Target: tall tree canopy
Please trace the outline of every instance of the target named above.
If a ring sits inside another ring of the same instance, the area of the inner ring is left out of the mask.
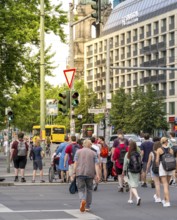
[[[40,31],[39,32],[40,20],[40,0],[0,0],[0,98],[0,122],[4,114],[4,110],[7,106],[7,102],[11,95],[10,94],[18,91],[21,86],[25,83],[29,81],[34,82],[39,78],[39,55],[34,53],[34,51],[38,50],[40,41],[39,37]],[[67,22],[67,13],[62,10],[62,4],[60,3],[56,6],[57,5],[52,5],[52,1],[48,0],[45,0],[45,32],[48,33],[52,32],[59,36],[62,42],[65,42],[64,26]],[[47,74],[49,74],[51,65],[48,58],[45,63],[49,64]]]

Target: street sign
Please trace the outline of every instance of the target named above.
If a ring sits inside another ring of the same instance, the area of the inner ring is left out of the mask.
[[[57,116],[58,114],[58,100],[54,99],[46,99],[46,115],[48,116],[52,115],[53,116]]]
[[[112,107],[112,103],[111,102],[107,102],[106,104],[106,108],[109,109],[113,108]]]
[[[75,68],[71,69],[68,69],[63,71],[67,82],[69,88],[71,89],[73,83],[74,77],[76,70]]]
[[[96,109],[88,109],[88,113],[97,114],[106,112],[105,111],[105,109],[98,109],[94,108]]]

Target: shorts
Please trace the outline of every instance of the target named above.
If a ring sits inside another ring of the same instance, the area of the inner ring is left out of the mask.
[[[74,171],[74,164],[70,164],[69,167],[69,176],[72,176]]]
[[[42,160],[34,160],[33,163],[33,170],[38,170],[36,169],[42,170],[43,168]]]
[[[14,167],[17,169],[25,169],[25,168],[27,161],[27,157],[25,156],[16,156],[13,160],[14,163]]]
[[[123,169],[116,167],[116,171],[117,175],[122,175]]]
[[[162,162],[160,162],[159,169],[159,174],[160,178],[162,176],[172,176],[173,172],[174,171],[165,171],[163,167]]]
[[[107,156],[106,158],[100,157],[100,159],[101,163],[102,163],[106,164],[107,162]]]
[[[146,172],[147,166],[147,162],[143,162],[142,169],[143,172]]]

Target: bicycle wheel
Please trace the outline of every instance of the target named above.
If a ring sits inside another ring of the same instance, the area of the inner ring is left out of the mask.
[[[52,183],[54,178],[54,168],[52,166],[49,168],[49,172],[48,177],[50,183]]]

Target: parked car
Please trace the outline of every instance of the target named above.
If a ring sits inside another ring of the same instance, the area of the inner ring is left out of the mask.
[[[138,147],[140,147],[142,142],[141,141],[137,135],[133,134],[125,134],[124,136],[126,139],[135,141]],[[115,139],[117,138],[117,134],[114,134],[110,136],[110,141],[109,144],[110,142],[110,147],[112,147]]]

